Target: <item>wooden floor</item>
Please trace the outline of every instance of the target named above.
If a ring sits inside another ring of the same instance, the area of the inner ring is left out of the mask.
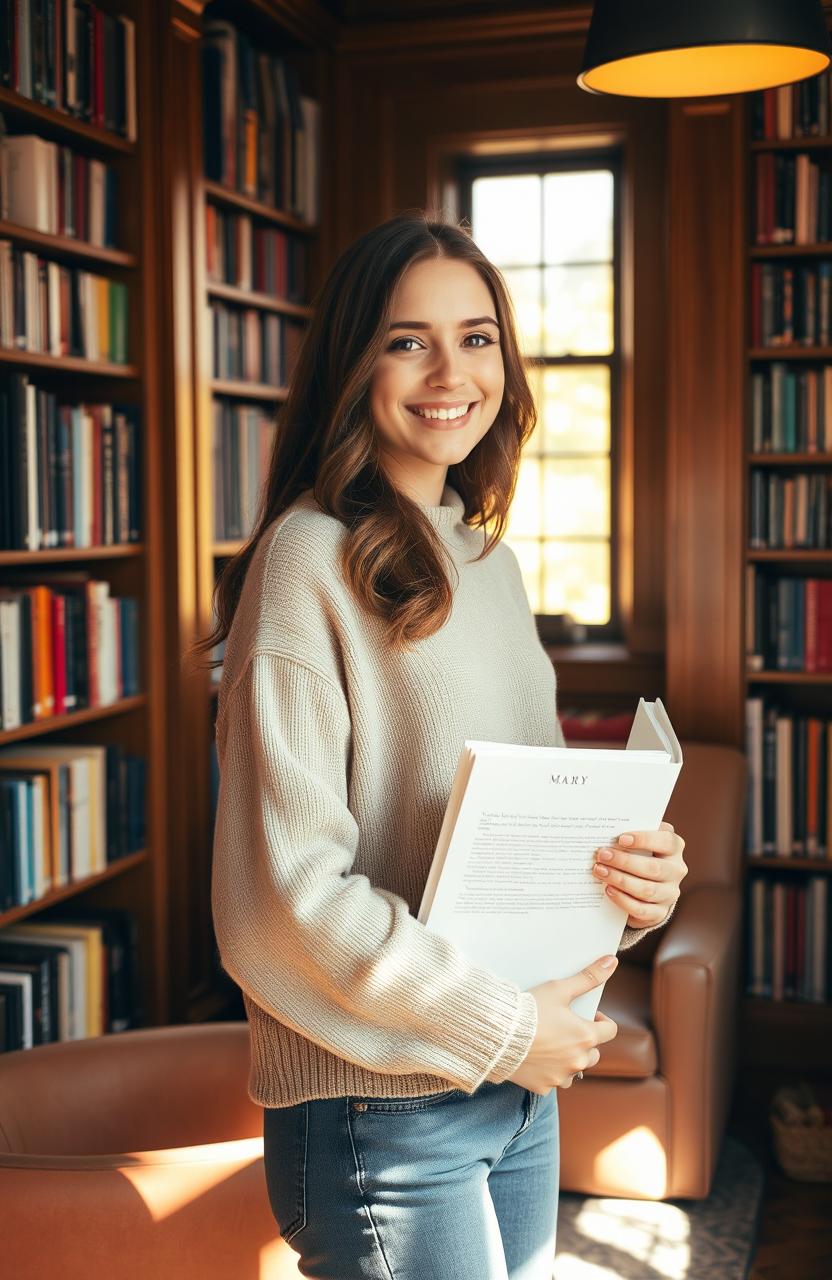
[[[792,1180],[783,1174],[776,1162],[768,1125],[768,1105],[773,1092],[786,1081],[780,1073],[776,1077],[750,1072],[740,1077],[729,1124],[729,1131],[753,1151],[764,1166],[767,1184],[758,1237],[758,1245],[748,1280],[832,1280],[832,1184],[809,1183]],[[810,1074],[803,1074],[809,1084],[816,1082]]]

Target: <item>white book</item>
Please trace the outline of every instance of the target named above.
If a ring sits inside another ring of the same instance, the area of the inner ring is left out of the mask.
[[[751,697],[746,700],[746,750],[748,766],[746,822],[746,852],[753,856],[761,856],[763,844],[763,698]]]
[[[86,944],[76,937],[62,934],[60,924],[23,922],[7,927],[2,935],[10,941],[34,942],[41,946],[65,949],[69,955],[60,957],[61,961],[69,959],[65,977],[63,964],[59,964],[59,1029],[66,1025],[66,1034],[61,1031],[60,1040],[72,1040],[85,1039],[87,1035],[85,1019],[86,957]]]
[[[100,247],[104,245],[104,231],[106,168],[102,161],[95,159],[89,159],[89,240],[91,244]]]
[[[61,1042],[82,1037],[75,1033],[75,1022],[73,1014],[72,970],[72,958],[66,949],[66,944],[30,931],[21,926],[12,926],[3,929],[3,938],[7,940],[27,943],[58,950],[58,1002],[58,1038]]]
[[[661,700],[649,704],[641,697],[626,749],[538,747],[468,740],[464,743],[417,919],[459,947],[471,960],[526,989],[545,981],[573,975],[601,955],[617,952],[627,919],[626,911],[613,902],[592,872],[595,850],[616,840],[621,833],[658,829],[682,765],[682,751]],[[593,1021],[603,991],[600,985],[572,1001],[573,1012]]]
[[[47,341],[49,353],[54,356],[60,357],[62,353],[61,346],[61,310],[60,287],[61,274],[60,265],[54,261],[48,261],[46,265],[48,298],[47,315],[49,330]],[[56,541],[48,545],[58,545]]]
[[[20,666],[21,634],[20,605],[18,600],[10,600],[0,601],[0,679],[2,679],[2,729],[7,730],[17,728],[22,725],[19,670]]]
[[[54,205],[52,201],[54,183],[51,175],[57,150],[57,145],[35,135],[8,135],[2,139],[3,161],[3,202],[4,216],[14,223],[46,233],[56,232]]]

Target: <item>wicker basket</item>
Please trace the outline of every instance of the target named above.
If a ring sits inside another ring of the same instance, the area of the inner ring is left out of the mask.
[[[807,1096],[816,1104],[807,1086],[800,1085],[801,1098],[793,1090],[785,1089],[778,1092],[773,1099],[770,1115],[774,1144],[778,1160],[784,1172],[793,1179],[812,1182],[832,1182],[832,1123],[828,1122],[828,1110],[826,1123],[802,1123],[796,1119],[786,1120],[784,1114],[795,1115],[794,1101],[805,1103]],[[784,1097],[789,1100],[784,1104]]]

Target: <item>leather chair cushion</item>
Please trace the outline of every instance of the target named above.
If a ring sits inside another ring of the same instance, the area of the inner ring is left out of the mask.
[[[600,1011],[615,1021],[618,1026],[618,1034],[612,1041],[599,1046],[601,1056],[598,1063],[586,1072],[585,1076],[623,1077],[642,1080],[653,1075],[658,1071],[658,1057],[656,1041],[651,1024],[651,993],[652,971],[641,966],[620,961],[617,969],[606,985],[599,1006]]]

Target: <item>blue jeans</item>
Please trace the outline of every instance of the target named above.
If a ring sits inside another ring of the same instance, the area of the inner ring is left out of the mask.
[[[283,1237],[299,1255],[299,1274],[319,1280],[551,1280],[554,1261],[559,1185],[559,1125],[557,1088],[542,1096],[508,1081],[498,1085],[486,1082],[470,1095],[458,1089],[412,1098],[337,1097],[264,1110],[264,1163],[271,1209]]]

